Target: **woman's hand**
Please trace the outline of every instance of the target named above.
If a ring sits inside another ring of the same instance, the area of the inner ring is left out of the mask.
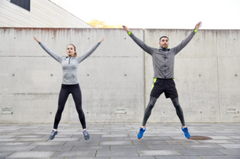
[[[40,42],[37,38],[33,36],[34,40],[38,42],[39,43]]]
[[[104,38],[103,36],[99,42],[101,43],[104,39]]]

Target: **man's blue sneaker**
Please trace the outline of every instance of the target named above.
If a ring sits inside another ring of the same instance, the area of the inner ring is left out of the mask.
[[[143,138],[143,134],[146,130],[146,128],[144,129],[141,127],[137,136],[139,138],[137,139],[142,139]]]
[[[49,137],[50,140],[53,140],[58,133],[58,131],[56,130],[52,130],[51,135]]]
[[[186,126],[185,128],[181,127],[181,129],[183,132],[186,138],[189,139],[191,138],[191,136],[188,131],[188,128]]]

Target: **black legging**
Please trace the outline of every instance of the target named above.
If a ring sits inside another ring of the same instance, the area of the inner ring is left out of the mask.
[[[148,119],[151,114],[152,109],[154,106],[157,100],[157,98],[153,97],[150,96],[150,100],[146,109],[145,112],[143,120],[142,126],[145,126]],[[182,109],[178,101],[178,98],[173,98],[175,99],[171,99],[174,106],[176,110],[176,112],[181,122],[182,126],[185,126],[185,123]]]
[[[69,94],[71,93],[73,97],[75,103],[76,109],[78,113],[79,119],[81,123],[83,129],[87,128],[86,127],[85,117],[84,113],[82,109],[82,99],[81,92],[79,84],[70,85],[66,85],[62,84],[62,85],[59,96],[58,105],[58,109],[55,118],[54,125],[54,129],[57,129],[58,127],[59,121],[60,123],[62,113],[64,109],[65,104]]]

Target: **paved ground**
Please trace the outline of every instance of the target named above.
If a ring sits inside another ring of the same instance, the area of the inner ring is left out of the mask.
[[[86,141],[84,139],[79,124],[61,124],[60,122],[59,133],[53,141],[48,140],[52,125],[28,125],[6,124],[0,124],[0,158],[57,158],[66,159],[70,158],[91,159],[95,158],[100,159],[184,159],[240,159],[240,123],[234,124],[189,124],[189,129],[192,136],[207,136],[212,138],[212,140],[186,140],[181,133],[179,124],[166,124],[156,123],[147,125],[147,130],[142,141],[136,138],[140,123],[114,123],[110,124],[106,123],[88,123],[88,128],[90,135],[90,140]]]

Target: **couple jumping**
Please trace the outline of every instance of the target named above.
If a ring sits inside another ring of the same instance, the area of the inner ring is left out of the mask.
[[[150,100],[144,114],[142,125],[137,136],[141,140],[146,129],[146,125],[147,121],[151,114],[152,109],[160,95],[164,92],[166,97],[167,98],[171,98],[173,104],[176,110],[177,115],[181,122],[182,126],[181,128],[186,138],[190,139],[191,137],[185,124],[184,119],[183,112],[178,99],[178,95],[173,78],[174,78],[174,61],[175,55],[181,51],[189,42],[193,37],[197,31],[201,26],[201,21],[195,27],[188,37],[175,47],[171,48],[168,48],[169,42],[169,38],[165,36],[160,37],[159,42],[160,48],[153,48],[148,46],[142,41],[135,36],[127,27],[123,25],[122,27],[133,40],[136,43],[146,52],[152,56],[153,65],[154,73],[153,85],[150,96]],[[53,140],[58,133],[58,130],[57,130],[65,104],[69,94],[71,93],[73,97],[75,103],[76,109],[78,113],[79,119],[83,129],[83,133],[85,140],[88,140],[90,137],[86,128],[86,123],[84,113],[82,109],[82,99],[81,92],[77,77],[77,68],[80,63],[93,53],[100,44],[104,39],[104,37],[87,52],[81,56],[77,56],[76,47],[72,44],[67,45],[66,51],[68,56],[62,57],[54,53],[35,37],[34,38],[46,52],[62,65],[62,69],[63,73],[61,90],[60,90],[58,102],[58,108],[56,114],[52,132],[51,133],[49,139]]]

